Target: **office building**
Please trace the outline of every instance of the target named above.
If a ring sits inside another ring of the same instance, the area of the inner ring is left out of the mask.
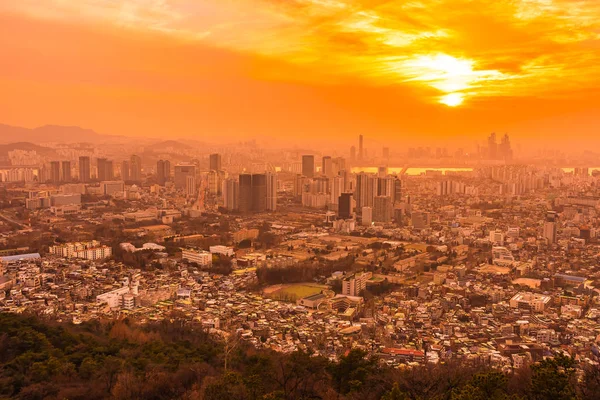
[[[174,184],[176,189],[185,190],[187,186],[187,177],[189,176],[196,177],[196,166],[193,164],[182,164],[184,163],[175,165],[174,170]]]
[[[132,155],[130,158],[130,180],[134,182],[141,182],[142,180],[142,162],[141,157],[136,155]]]
[[[123,194],[124,192],[124,182],[122,181],[105,181],[100,184],[102,192],[104,195],[113,196],[120,193]]]
[[[157,183],[162,186],[163,186],[170,180],[171,172],[171,166],[170,161],[166,160],[159,160],[157,163]]]
[[[182,259],[193,263],[197,263],[200,266],[208,266],[212,265],[212,255],[209,251],[190,249],[182,249]]]
[[[239,178],[239,210],[244,213],[255,212],[264,212],[267,208],[267,174],[241,174]],[[271,193],[271,202],[270,207],[276,208],[276,204],[273,205],[273,201],[276,203],[276,178],[270,176],[271,182],[268,187],[272,190],[275,190],[275,194]],[[272,198],[274,194],[275,199]]]
[[[221,155],[216,153],[214,154],[210,154],[209,161],[210,166],[210,170],[215,171],[221,171],[222,167],[222,162]]]
[[[85,183],[90,182],[91,178],[91,164],[90,157],[86,156],[82,156],[80,157],[79,158],[79,181]]]
[[[315,165],[314,156],[312,155],[303,155],[302,158],[302,173],[305,177],[309,178],[313,178],[315,175]]]

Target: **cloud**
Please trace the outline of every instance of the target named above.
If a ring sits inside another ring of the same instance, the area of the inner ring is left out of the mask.
[[[142,30],[156,31],[230,50],[270,57],[314,71],[305,75],[307,80],[329,74],[332,82],[361,80],[370,85],[413,85],[432,88],[437,92],[421,100],[428,102],[453,93],[465,100],[478,97],[540,96],[580,90],[587,86],[598,87],[600,80],[600,2],[581,0],[422,0],[403,1],[383,0],[186,0],[21,0],[0,6],[7,10],[43,18],[85,22],[90,21]],[[285,80],[280,71],[273,71],[272,77]],[[270,78],[267,70],[261,73],[263,79]]]

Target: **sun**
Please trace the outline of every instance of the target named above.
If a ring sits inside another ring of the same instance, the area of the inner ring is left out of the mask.
[[[460,93],[450,93],[446,95],[445,95],[440,98],[439,102],[446,105],[450,107],[456,107],[462,104],[464,100],[463,95]]]

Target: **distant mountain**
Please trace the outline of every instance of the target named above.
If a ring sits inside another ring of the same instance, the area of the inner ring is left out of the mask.
[[[56,155],[55,150],[50,148],[37,145],[33,143],[27,142],[15,142],[17,143],[4,144],[0,144],[0,155],[7,156],[9,151],[17,150],[32,151],[36,151],[38,155],[47,156],[52,156]]]
[[[0,124],[0,143],[24,142],[39,143],[49,143],[53,142],[68,143],[78,143],[85,142],[97,144],[118,141],[122,141],[125,137],[100,134],[92,130],[74,126],[45,125],[37,128],[31,129]]]
[[[192,149],[192,146],[186,144],[175,140],[165,140],[167,141],[162,141],[149,145],[144,146],[144,150],[148,152],[149,151],[153,152],[160,151],[165,151],[169,149],[182,150],[187,150]]]

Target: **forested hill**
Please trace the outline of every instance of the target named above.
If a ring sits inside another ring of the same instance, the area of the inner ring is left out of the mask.
[[[337,399],[386,400],[426,399],[443,400],[483,400],[528,399],[537,400],[600,399],[600,374],[597,368],[587,368],[579,375],[574,361],[569,358],[559,357],[507,375],[482,366],[450,365],[425,366],[402,370],[380,367],[378,361],[357,350],[350,351],[336,363],[301,352],[286,355],[272,352],[258,351],[231,340],[224,343],[215,341],[205,333],[176,318],[142,326],[128,320],[87,323],[76,326],[43,321],[31,316],[0,314],[0,399],[152,399],[279,400]]]

